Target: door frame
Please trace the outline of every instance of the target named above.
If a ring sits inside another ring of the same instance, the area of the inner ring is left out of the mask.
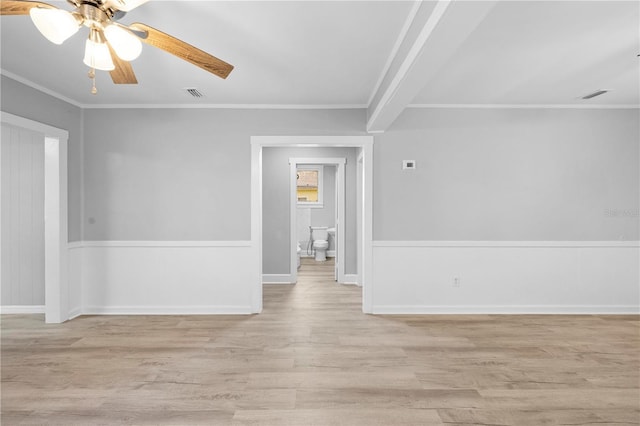
[[[373,225],[372,221],[373,171],[373,136],[252,136],[251,141],[251,236],[253,280],[251,287],[251,308],[253,313],[260,313],[263,307],[262,282],[262,267],[263,263],[262,248],[262,155],[264,147],[350,147],[361,148],[363,155],[363,206],[362,217],[358,218],[363,237],[362,265],[358,265],[359,272],[362,282],[362,310],[366,313],[372,313],[373,300],[372,289],[372,259],[373,251],[372,247]]]
[[[358,216],[363,214],[363,208],[364,202],[362,190],[363,186],[362,184],[364,176],[363,170],[364,160],[364,152],[360,152],[356,161],[356,194],[357,198],[356,205],[356,215]],[[362,259],[364,243],[363,232],[362,227],[358,227],[356,235],[357,243],[356,242],[357,254],[357,264],[363,264]],[[357,282],[358,286],[362,286],[362,270],[358,268],[357,275],[358,275]]]
[[[0,122],[6,124],[41,133],[45,136],[43,142],[45,151],[44,160],[44,197],[45,223],[44,227],[45,263],[45,323],[60,323],[69,319],[68,255],[68,233],[67,174],[68,131],[8,113],[0,110]]]
[[[336,243],[336,254],[337,280],[340,284],[345,282],[345,237],[344,233],[345,211],[345,189],[346,185],[345,168],[346,158],[329,158],[315,157],[313,158],[289,158],[290,170],[290,249],[291,253],[290,268],[290,276],[295,284],[297,280],[297,211],[298,207],[297,202],[297,167],[300,165],[328,165],[337,167],[336,180],[336,191],[335,195],[337,212],[338,211],[336,227],[336,233],[338,241]]]

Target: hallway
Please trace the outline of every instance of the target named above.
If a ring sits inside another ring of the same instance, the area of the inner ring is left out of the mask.
[[[639,420],[639,324],[637,316],[487,316],[374,316],[361,313],[361,288],[334,283],[332,263],[318,265],[304,258],[297,285],[267,285],[264,290],[264,313],[251,316],[84,316],[60,325],[45,325],[40,315],[2,315],[2,424],[151,424],[376,425],[495,424],[528,425],[602,423],[637,424]]]

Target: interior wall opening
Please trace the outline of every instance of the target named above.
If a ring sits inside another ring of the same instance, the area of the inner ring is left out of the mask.
[[[252,137],[252,205],[259,208],[252,208],[252,244],[256,249],[257,280],[252,297],[254,312],[262,312],[262,286],[272,284],[291,284],[297,281],[298,257],[315,260],[317,252],[313,245],[313,228],[320,228],[320,237],[315,238],[328,243],[324,254],[328,259],[338,259],[333,275],[334,280],[343,283],[358,284],[362,286],[363,312],[370,312],[371,289],[367,285],[370,278],[372,237],[371,214],[371,162],[373,137],[276,137]],[[308,198],[298,205],[298,166],[322,166],[323,180],[323,195],[322,204],[326,207],[325,218],[315,226],[313,215],[320,212],[304,205]],[[288,164],[288,185],[273,185],[272,175],[277,175],[281,184],[286,178]],[[357,178],[359,156],[362,161],[362,176]],[[337,196],[336,202],[331,206],[332,195],[326,198],[331,189]],[[340,204],[345,206],[345,218],[340,219]],[[334,236],[330,226],[337,216]],[[273,208],[281,214],[272,214]],[[276,166],[273,157],[278,157]],[[312,245],[307,253],[310,240]],[[341,253],[345,256],[341,263]],[[363,186],[358,191],[357,185]],[[358,209],[358,203],[363,203]]]

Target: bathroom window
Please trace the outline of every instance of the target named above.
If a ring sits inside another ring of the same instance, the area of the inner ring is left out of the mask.
[[[323,166],[314,166],[306,165],[297,167],[297,181],[296,185],[297,189],[297,203],[299,207],[310,207],[321,208],[323,205]]]

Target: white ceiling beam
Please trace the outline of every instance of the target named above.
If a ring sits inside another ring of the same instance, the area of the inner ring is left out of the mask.
[[[446,63],[460,46],[483,20],[499,0],[473,1],[440,0],[436,2],[422,2],[405,37],[382,82],[367,109],[367,132],[378,133],[386,131],[389,127],[416,96]]]

